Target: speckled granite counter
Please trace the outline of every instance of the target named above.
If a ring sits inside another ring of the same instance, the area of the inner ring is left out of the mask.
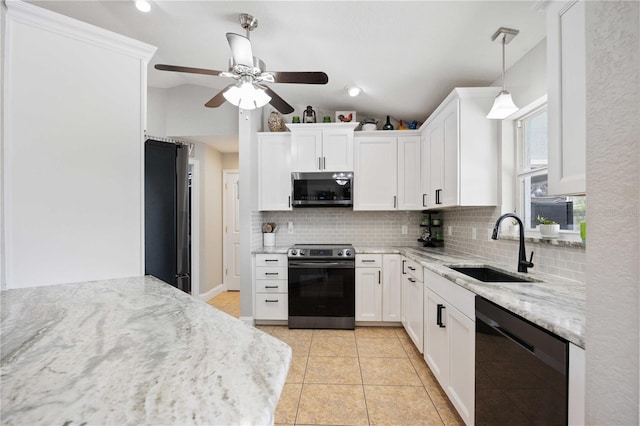
[[[132,278],[11,290],[1,292],[1,424],[268,424],[273,421],[273,416],[291,360],[291,349],[284,343],[227,315],[220,311],[152,277]]]
[[[585,287],[583,283],[537,272],[532,268],[528,274],[514,273],[515,265],[511,267],[469,255],[450,254],[441,249],[417,248],[390,248],[356,247],[356,253],[398,253],[418,262],[424,267],[477,294],[564,338],[580,347],[584,348],[585,318]],[[537,282],[503,283],[485,283],[450,269],[446,265],[491,266],[512,274],[535,280]]]

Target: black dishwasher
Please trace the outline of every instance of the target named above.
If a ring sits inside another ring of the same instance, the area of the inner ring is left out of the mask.
[[[479,296],[476,296],[476,344],[475,367],[475,425],[566,425],[568,421],[568,342],[550,333],[536,325],[518,316]]]

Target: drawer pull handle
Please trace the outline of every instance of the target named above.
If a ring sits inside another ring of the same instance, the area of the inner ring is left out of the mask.
[[[265,259],[265,262],[278,262],[278,259]]]
[[[275,289],[279,287],[276,285],[274,286],[265,286],[265,289]]]
[[[365,263],[372,263],[376,261],[373,259],[364,259],[360,262]]]
[[[276,276],[280,274],[277,272],[266,272],[263,274],[268,275],[274,275]]]
[[[416,280],[412,278],[408,278],[409,281],[413,283],[417,282],[416,281]]]
[[[414,271],[417,269],[411,266],[408,266],[408,269],[412,270],[410,271]]]
[[[265,302],[270,303],[276,303],[280,300],[276,299],[273,300],[269,299],[265,299]]]

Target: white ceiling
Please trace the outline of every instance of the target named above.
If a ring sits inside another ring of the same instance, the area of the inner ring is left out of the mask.
[[[501,77],[501,48],[498,42],[491,43],[490,37],[501,26],[519,29],[521,33],[506,47],[507,69],[545,37],[545,15],[533,9],[535,1],[337,1],[176,1],[154,1],[151,13],[141,14],[131,1],[33,1],[37,5],[157,46],[158,50],[149,67],[149,86],[167,88],[187,84],[199,85],[213,96],[230,82],[228,78],[164,72],[152,68],[157,63],[226,70],[230,54],[225,32],[245,33],[238,23],[238,15],[244,11],[258,18],[259,26],[251,34],[254,55],[260,57],[271,71],[325,71],[329,77],[328,85],[271,84],[271,88],[292,105],[310,105],[322,111],[356,110],[358,119],[390,115],[396,119],[423,121],[455,86],[486,86]],[[358,85],[365,91],[358,98],[350,98],[343,89],[348,85]]]

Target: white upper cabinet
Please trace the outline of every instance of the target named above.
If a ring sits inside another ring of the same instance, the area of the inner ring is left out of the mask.
[[[291,131],[292,143],[293,172],[340,171],[352,171],[354,167],[353,162],[353,130],[359,123],[323,123],[321,124],[287,124]]]
[[[396,132],[382,131],[377,134],[370,132],[364,136],[355,137],[354,184],[354,210],[422,210],[421,173],[421,143],[419,134],[397,135],[408,131]]]
[[[459,206],[491,206],[498,204],[498,138],[496,121],[487,119],[486,116],[500,88],[496,87],[456,88],[438,107],[421,128],[422,134],[422,206],[429,209]]]
[[[393,136],[358,137],[355,142],[354,187],[353,195],[354,199],[353,210],[395,210],[397,206],[397,138]]]
[[[586,90],[585,75],[586,71],[585,58],[585,1],[551,1],[547,8],[547,63],[548,93],[548,156],[549,160],[548,177],[548,195],[586,194]]]
[[[258,200],[259,210],[264,211],[274,211],[291,210],[291,175],[292,171],[291,160],[291,134],[284,132],[275,132],[271,133],[258,133]]]

